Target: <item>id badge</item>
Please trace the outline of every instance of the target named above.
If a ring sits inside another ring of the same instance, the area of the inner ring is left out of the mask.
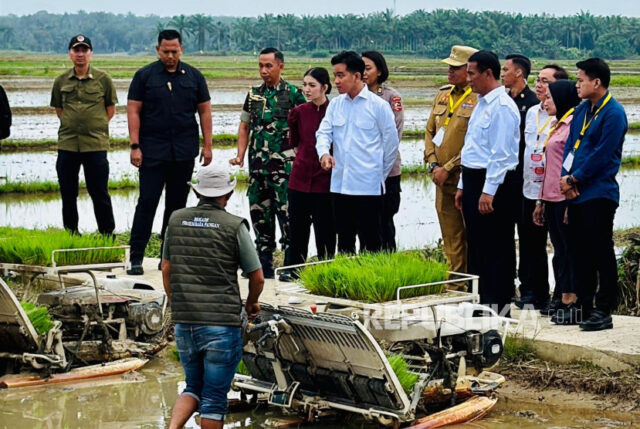
[[[572,171],[571,170],[574,159],[574,157],[573,152],[570,152],[567,156],[563,163],[563,168],[568,172]]]
[[[435,146],[440,147],[443,141],[444,136],[446,129],[446,127],[442,126],[438,131],[432,140]]]

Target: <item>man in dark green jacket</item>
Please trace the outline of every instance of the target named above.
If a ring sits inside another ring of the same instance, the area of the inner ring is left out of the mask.
[[[249,234],[247,220],[226,212],[224,208],[231,197],[236,183],[226,168],[214,165],[199,169],[196,183],[191,186],[200,200],[198,206],[176,210],[170,217],[165,235],[162,265],[164,287],[171,304],[172,318],[175,324],[176,343],[185,373],[187,386],[175,404],[169,428],[181,428],[195,410],[199,410],[203,428],[222,428],[227,409],[227,394],[237,366],[242,357],[242,304],[237,275],[239,266],[249,276],[249,291],[244,308],[249,319],[255,318],[260,310],[258,301],[264,282],[261,265]]]

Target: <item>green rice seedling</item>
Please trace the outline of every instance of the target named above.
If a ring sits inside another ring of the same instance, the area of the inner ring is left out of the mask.
[[[418,380],[419,376],[413,372],[409,370],[408,365],[406,361],[402,355],[390,354],[386,356],[391,367],[401,384],[406,393],[411,394],[413,391],[414,387]]]
[[[46,335],[49,331],[54,325],[52,321],[48,312],[47,308],[43,306],[36,306],[35,304],[21,301],[20,303],[22,307],[35,329],[38,334],[42,335]]]
[[[236,374],[251,376],[251,375],[246,365],[243,360],[241,360],[238,365],[236,370]]]
[[[54,249],[70,249],[104,247],[112,247],[116,245],[114,238],[96,234],[85,234],[81,236],[64,230],[52,228],[44,230],[31,230],[22,228],[0,227],[0,262],[31,265],[52,266],[51,256]],[[124,255],[124,249],[105,249],[60,253],[56,255],[56,265],[73,265],[114,262],[121,261]]]
[[[396,299],[397,289],[402,286],[418,285],[442,281],[448,279],[447,264],[427,259],[419,250],[410,252],[394,253],[383,252],[377,253],[364,253],[354,257],[350,257],[339,255],[334,261],[305,267],[300,273],[300,283],[314,294],[361,301],[370,303],[390,301]],[[445,286],[441,284],[405,290],[401,294],[401,298],[407,298],[429,294],[440,294]]]

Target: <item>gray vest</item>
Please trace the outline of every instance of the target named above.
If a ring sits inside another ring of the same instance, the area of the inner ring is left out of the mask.
[[[218,204],[206,200],[195,207],[177,210],[172,214],[168,224],[169,256],[171,264],[170,276],[172,320],[177,323],[235,326],[241,326],[240,316],[242,305],[237,278],[237,272],[239,265],[239,256],[237,236],[238,229],[248,225],[246,220],[228,213]]]

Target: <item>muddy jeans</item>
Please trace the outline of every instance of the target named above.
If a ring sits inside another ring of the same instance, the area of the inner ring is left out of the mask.
[[[223,421],[227,412],[227,395],[238,364],[242,356],[242,336],[240,327],[234,327],[188,324],[175,324],[175,331],[176,345],[179,352],[180,360],[185,372],[187,386],[182,394],[190,395],[198,401],[201,418],[210,420]]]

